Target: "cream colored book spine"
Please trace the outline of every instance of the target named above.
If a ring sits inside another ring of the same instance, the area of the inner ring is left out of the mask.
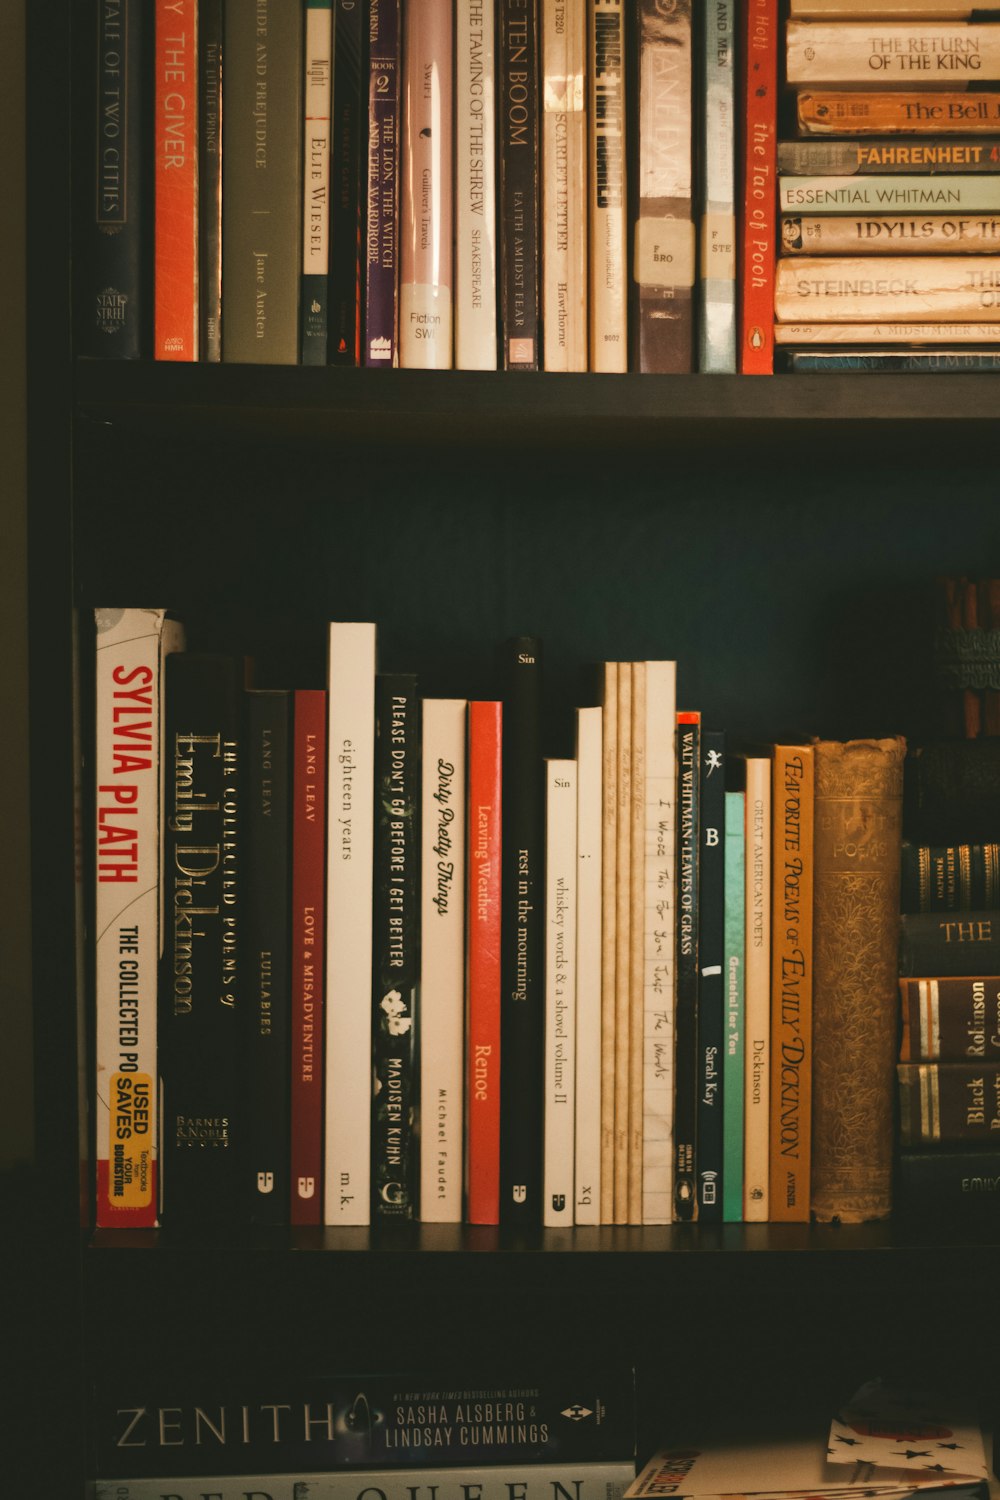
[[[670,1224],[673,1213],[673,1089],[675,976],[676,856],[675,843],[676,773],[675,732],[676,710],[676,664],[671,661],[647,661],[645,726],[643,944],[644,970],[643,1066],[642,1223]]]
[[[628,1102],[628,1222],[635,1225],[643,1222],[642,1204],[644,1043],[645,819],[647,671],[645,661],[632,663],[632,706],[630,868],[629,1045]]]
[[[959,323],[857,322],[840,324],[802,321],[777,324],[775,331],[776,343],[782,345],[852,344],[907,345],[984,344],[1000,343],[1000,321],[988,323]]]
[[[792,19],[803,20],[869,21],[879,19],[956,20],[968,19],[974,8],[967,0],[790,0],[789,12]]]
[[[615,1033],[616,1009],[617,888],[618,663],[603,663],[601,688],[603,745],[602,750],[602,844],[601,1071],[601,1170],[600,1221],[609,1224],[614,1222]]]
[[[850,322],[886,318],[909,313],[912,321],[994,321],[1000,308],[1000,256],[942,256],[938,257],[830,257],[787,257],[779,260],[776,271],[775,313],[779,322],[796,320],[805,312],[815,321]]]
[[[603,764],[601,707],[584,707],[576,712],[577,812],[577,976],[575,1188],[575,1223],[599,1224],[601,1220],[600,1188],[601,1174],[601,1102],[602,841],[603,835],[602,798]]]
[[[615,1029],[614,1192],[614,1223],[628,1223],[629,1107],[631,991],[631,946],[632,716],[632,670],[630,662],[618,663],[617,686],[618,710],[618,745],[616,843]]]
[[[1000,79],[1000,23],[912,21],[838,21],[831,25],[818,21],[790,21],[787,27],[786,74],[788,84],[845,83],[905,87],[917,84],[951,88]]]
[[[575,759],[549,759],[546,764],[545,983],[545,1065],[543,1180],[543,1223],[547,1228],[575,1223],[574,1153],[576,1073],[576,892],[577,870],[577,771]]]
[[[781,222],[781,248],[784,255],[874,255],[979,254],[1000,253],[1000,215],[786,215]]]
[[[585,371],[587,367],[587,122],[585,88],[586,54],[586,13],[581,0],[544,0],[542,39],[543,84],[542,147],[542,238],[544,369],[552,371]]]
[[[589,152],[590,288],[590,366],[594,371],[620,373],[627,370],[627,228],[625,178],[626,144],[625,61],[625,0],[589,0],[590,21]]]

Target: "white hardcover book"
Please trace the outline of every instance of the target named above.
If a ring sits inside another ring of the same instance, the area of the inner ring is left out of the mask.
[[[420,4],[403,6],[403,54],[400,318],[400,366],[409,368],[448,369],[452,367],[453,148],[452,99],[454,20],[451,0],[420,0]]]
[[[590,368],[595,371],[618,373],[627,370],[627,234],[625,180],[626,140],[625,63],[625,10],[623,0],[590,0],[590,150],[589,157]]]
[[[376,666],[376,627],[373,623],[337,622],[329,625],[327,668],[328,714],[327,932],[326,986],[324,1223],[363,1226],[370,1220],[370,1162],[372,1063],[371,1011],[374,790],[374,697]]]
[[[577,768],[573,759],[547,759],[546,768],[545,931],[545,1059],[543,1159],[543,1223],[547,1228],[574,1224],[576,989]]]
[[[771,757],[749,755],[746,759],[746,810],[745,855],[746,883],[745,968],[744,1219],[749,1222],[765,1222],[769,1219],[770,969]]]
[[[456,369],[497,369],[496,155],[495,42],[494,0],[455,0],[455,170],[454,361]]]
[[[421,1029],[420,1088],[420,1218],[426,1222],[458,1223],[462,1220],[465,967],[465,859],[467,702],[463,699],[425,699],[422,706],[421,919],[420,1025]]]
[[[586,64],[586,12],[579,0],[544,0],[542,23],[542,238],[544,369],[554,371],[585,371],[587,367],[587,122],[585,88]]]
[[[603,824],[602,797],[603,765],[602,708],[589,707],[576,710],[577,814],[576,1077],[575,1142],[575,1223],[600,1224],[601,1122],[602,1084],[601,1078],[602,854]]]
[[[95,847],[96,1129],[96,1224],[103,1227],[150,1227],[157,1223],[158,1195],[157,975],[161,938],[160,816],[162,803],[162,667],[165,654],[183,647],[183,629],[161,609],[96,609]]]
[[[642,1223],[669,1224],[673,1217],[673,1130],[675,942],[676,663],[669,661],[646,661],[645,750],[643,1096]]]

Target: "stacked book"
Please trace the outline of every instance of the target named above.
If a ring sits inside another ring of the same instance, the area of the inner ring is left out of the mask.
[[[776,342],[784,349],[783,366],[794,371],[875,370],[989,370],[1000,366],[1000,95],[1000,22],[976,16],[966,0],[867,3],[863,0],[792,0],[786,48],[786,77],[793,92],[797,137],[778,143],[781,255],[776,268]]]

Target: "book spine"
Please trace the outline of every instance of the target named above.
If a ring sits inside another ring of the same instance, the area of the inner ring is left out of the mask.
[[[697,1052],[698,1017],[700,788],[701,730],[699,712],[677,713],[677,880],[674,1164],[674,1219],[681,1222],[695,1220],[698,1210],[696,1151],[698,1081]]]
[[[289,1217],[290,1097],[291,1062],[290,929],[290,846],[291,696],[287,690],[250,690],[245,694],[242,790],[244,810],[244,876],[242,882],[244,966],[242,1086],[246,1117],[243,1197],[252,1223],[285,1224]]]
[[[327,667],[328,729],[326,947],[325,1128],[324,1189],[324,1223],[345,1225],[369,1223],[370,1185],[372,923],[374,768],[374,696],[377,634],[373,623],[336,621],[329,626]]]
[[[468,713],[468,837],[466,1171],[466,1220],[472,1224],[497,1224],[500,1216],[501,951],[502,767],[502,704],[498,702],[470,702]]]
[[[542,1204],[543,1067],[545,1024],[545,943],[544,884],[545,792],[541,737],[543,670],[542,643],[525,635],[508,641],[504,647],[503,752],[502,936],[501,941],[502,984],[501,1161],[501,1209],[503,1222],[539,1224]]]
[[[643,1223],[643,1097],[645,1046],[645,872],[647,664],[641,661],[631,664],[632,690],[629,861],[630,879],[629,902],[629,1063],[628,1086],[628,1223]]]
[[[422,4],[404,8],[402,147],[403,152],[400,311],[400,365],[411,368],[448,369],[452,367],[452,283],[454,160],[452,131],[454,24],[452,0],[422,0]]]
[[[983,737],[975,740],[937,739],[914,747],[905,762],[907,833],[909,838],[932,844],[1000,838],[1000,737]]]
[[[576,711],[577,814],[576,1021],[575,1215],[576,1224],[598,1224],[600,1220],[601,1142],[601,1005],[602,927],[602,781],[603,775],[602,708],[588,707]]]
[[[335,0],[331,146],[331,220],[330,231],[328,357],[333,364],[357,367],[361,359],[361,230],[364,211],[366,171],[362,171],[362,160],[366,153],[361,134],[367,115],[366,73],[363,67],[366,10],[354,0]]]
[[[239,1036],[242,1006],[240,963],[242,832],[240,772],[240,713],[235,663],[227,657],[174,653],[166,658],[163,845],[163,904],[165,931],[158,1002],[161,1109],[161,1218],[164,1223],[233,1223],[246,1214],[246,1195],[240,1193],[242,1119],[238,1115]]]
[[[416,1216],[419,1170],[416,1129],[418,1040],[420,811],[420,708],[416,678],[408,674],[391,674],[376,678],[373,888],[372,1099],[372,1217],[409,1219]]]
[[[1000,181],[995,174],[978,175],[967,173],[944,177],[931,174],[910,176],[886,174],[845,179],[834,175],[784,176],[779,179],[779,201],[782,212],[797,213],[807,209],[813,213],[888,213],[900,211],[929,211],[984,215],[995,215],[1000,209]]]
[[[974,1149],[967,1145],[953,1150],[943,1148],[932,1151],[923,1149],[901,1150],[897,1155],[892,1212],[918,1214],[923,1218],[929,1212],[967,1212],[975,1207],[995,1214],[1000,1192],[1000,1157],[994,1148]]]
[[[601,1198],[600,1223],[614,1223],[614,1171],[615,1061],[617,910],[617,802],[618,766],[618,663],[608,662],[601,669],[602,747],[602,902],[601,925]]]
[[[782,350],[780,367],[793,373],[882,372],[891,371],[921,373],[956,373],[995,370],[1000,369],[1000,352],[970,351],[953,351],[933,353],[882,353],[871,351],[857,351],[834,354]]]
[[[240,0],[226,0],[225,149],[225,188],[223,199],[224,362],[294,364],[299,360],[298,318],[302,259],[301,230],[303,83],[302,68],[303,12],[299,4],[257,9]]]
[[[899,953],[899,973],[903,976],[974,976],[1000,972],[1000,915],[995,911],[970,911],[955,915],[932,913],[904,913],[902,917]]]
[[[155,0],[155,158],[154,357],[160,360],[195,361],[199,356],[197,119],[198,115],[197,57],[198,19],[196,0]]]
[[[724,968],[725,946],[725,735],[719,731],[704,731],[700,743],[700,848],[698,938],[696,1183],[699,1221],[721,1223],[723,1214],[724,1171],[723,1073],[727,1025]]]
[[[136,359],[143,353],[143,190],[141,117],[146,83],[143,54],[143,7],[135,0],[125,0],[117,5],[95,4],[89,26],[88,46],[90,147],[88,151],[86,197],[79,240],[81,271],[78,286],[78,351],[91,356]]]
[[[746,887],[745,790],[726,791],[724,962],[726,1017],[726,1044],[723,1068],[723,1112],[724,1134],[723,1172],[723,1222],[741,1222],[743,1218],[743,1177],[745,1030],[745,974],[746,936],[745,927]]]
[[[876,79],[879,87],[911,84],[918,79],[929,86],[992,82],[1000,77],[1000,34],[994,24],[916,22],[911,19],[895,21],[840,21],[833,25],[815,21],[789,21],[786,31],[786,80],[791,85],[804,84],[867,83]]]
[[[401,117],[401,0],[370,0],[368,40],[368,133],[366,206],[364,362],[367,367],[395,367],[398,363],[398,238]]]
[[[902,846],[901,875],[901,906],[904,911],[923,912],[956,910],[995,909],[1000,907],[1000,843],[940,845],[923,845],[904,839]]]
[[[891,1207],[891,1166],[893,1127],[893,1070],[897,1040],[897,951],[903,740],[889,739],[879,741],[817,742],[814,748],[815,783],[813,1033],[813,1126],[812,1212],[821,1223],[835,1218],[846,1223],[886,1217]]]
[[[702,105],[703,143],[700,155],[701,245],[698,287],[699,370],[704,373],[735,373],[737,366],[736,294],[736,116],[735,79],[736,0],[722,0],[706,9],[701,41],[703,101]]]
[[[769,1215],[773,1222],[808,1222],[810,1209],[813,880],[814,826],[814,758],[811,746],[778,744],[774,747],[772,781],[772,943]]]
[[[796,104],[799,133],[803,135],[856,134],[995,131],[1000,127],[1000,93],[935,92],[931,91],[862,93],[854,90],[844,92],[801,89],[797,91]]]
[[[619,373],[627,370],[627,264],[625,10],[623,0],[589,0],[589,223],[590,369],[601,372]]]
[[[745,933],[744,1211],[743,1218],[748,1222],[765,1222],[769,1219],[770,1081],[771,821],[771,769],[769,759],[760,755],[746,758],[745,839],[746,884]]]
[[[974,11],[985,8],[967,0],[790,0],[789,9],[790,15],[797,20],[816,19],[835,19],[841,21],[855,19],[890,19],[894,16],[916,19],[922,17],[926,19],[969,19]]]
[[[294,694],[293,721],[291,931],[291,1019],[290,1221],[294,1225],[322,1223],[323,1072],[325,929],[324,911],[326,866],[327,726],[327,696],[325,690],[299,689]]]
[[[219,362],[221,358],[222,194],[222,120],[223,32],[223,0],[198,0],[198,70],[199,92],[198,143],[198,230],[199,356],[203,362]]]
[[[676,663],[667,661],[646,661],[646,676],[643,934],[644,983],[642,1108],[643,1114],[642,1223],[670,1224],[673,1214],[673,1146],[676,901]]]
[[[973,138],[924,138],[916,140],[887,140],[853,139],[781,141],[777,148],[778,176],[847,176],[891,173],[928,175],[961,173],[996,172],[1000,161],[1000,148],[992,141]]]
[[[457,369],[495,369],[497,365],[496,143],[495,21],[493,0],[455,0],[455,154],[454,361]]]
[[[993,976],[906,978],[900,978],[901,1019],[902,1025],[899,1057],[902,1062],[925,1061],[972,1061],[1000,1058],[1000,978]]]
[[[631,323],[632,367],[644,373],[686,373],[694,368],[694,289],[697,278],[697,250],[693,197],[693,12],[691,0],[678,0],[667,17],[656,0],[639,0],[636,44],[635,156],[637,161],[632,266]]]
[[[212,1500],[366,1500],[373,1488],[389,1500],[412,1500],[412,1486],[398,1481],[391,1473],[371,1472],[361,1476],[348,1471],[296,1475],[246,1474],[239,1477],[212,1476],[171,1478],[169,1497],[165,1497],[163,1479],[133,1478],[94,1481],[93,1500],[203,1500],[209,1493]],[[621,1500],[634,1477],[634,1461],[611,1461],[600,1463],[542,1464],[478,1467],[421,1471],[421,1488],[425,1484],[443,1500],[461,1500],[473,1493],[477,1500],[509,1500],[513,1492],[523,1500],[546,1500],[554,1494],[571,1493],[575,1500]]]
[[[181,629],[160,610],[96,610],[95,877],[95,1042],[96,1222],[99,1227],[153,1226],[157,1218],[158,1104],[156,1082],[157,972],[160,950],[161,705],[164,657],[184,644]]]
[[[1000,256],[943,256],[902,258],[792,257],[778,261],[774,312],[780,321],[793,320],[803,312],[820,321],[855,321],[908,314],[912,318],[930,321],[991,319],[995,315],[1000,294]]]
[[[587,127],[586,104],[586,15],[584,7],[569,0],[543,0],[542,35],[542,302],[544,341],[544,369],[551,371],[584,371],[587,367],[587,226],[586,219]]]
[[[899,1063],[896,1069],[899,1088],[899,1144],[903,1148],[996,1143],[1000,1130],[1000,1063]]]
[[[499,128],[499,306],[504,369],[531,370],[539,369],[539,214],[538,191],[539,126],[539,46],[537,0],[499,0]]]
[[[631,989],[631,926],[632,904],[631,862],[632,798],[632,665],[622,661],[617,668],[617,773],[616,792],[615,921],[614,1120],[614,1223],[628,1223],[629,1114]]]
[[[874,216],[832,215],[783,215],[781,226],[781,248],[784,255],[806,254],[810,255],[849,254],[908,255],[986,253],[1000,252],[1000,217],[992,215],[952,216],[938,214],[918,215],[879,215]]]
[[[426,699],[423,704],[422,735],[422,832],[420,1022],[421,1177],[420,1214],[423,1222],[462,1222],[465,957],[466,753],[467,705],[465,700]]]
[[[764,375],[773,373],[774,275],[777,241],[776,208],[776,172],[778,9],[777,0],[747,0],[744,9],[742,97],[744,122],[741,171],[740,209],[742,217],[739,239],[741,294],[739,328],[739,370],[743,374]]]
[[[576,1100],[576,928],[577,874],[577,768],[574,759],[553,759],[546,762],[545,941],[545,1024],[543,1222],[547,1228],[575,1223],[574,1132]]]
[[[893,345],[910,343],[931,344],[983,344],[1000,342],[1000,322],[918,323],[888,321],[840,324],[813,322],[798,322],[775,325],[775,341],[782,345],[810,344]],[[973,821],[970,831],[973,837],[985,831]],[[943,833],[955,835],[956,830],[952,828]]]
[[[332,0],[305,0],[304,32],[303,121],[302,264],[299,317],[301,363],[305,365],[327,364],[329,324],[330,199],[333,21]]]

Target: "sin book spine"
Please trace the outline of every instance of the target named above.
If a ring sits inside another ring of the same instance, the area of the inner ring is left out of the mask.
[[[290,1215],[292,1225],[319,1224],[322,1220],[322,1194],[324,982],[326,809],[327,774],[326,737],[327,700],[325,690],[299,689],[294,694],[293,721],[291,931],[291,1044]]]
[[[575,1223],[574,1136],[576,1090],[576,909],[577,887],[577,778],[575,760],[553,759],[546,762],[546,847],[544,901],[544,1027],[543,1222],[547,1228]]]
[[[677,716],[677,958],[675,1039],[674,1220],[689,1221],[696,1219],[698,1207],[696,1168],[697,1094],[698,1088],[697,1041],[699,925],[699,873],[701,721],[698,712],[679,712]]]
[[[297,364],[299,357],[298,319],[302,257],[301,234],[303,75],[302,70],[303,12],[300,5],[259,7],[244,0],[225,0],[225,191],[223,197],[223,278],[225,289],[223,360],[238,363]]]
[[[222,88],[224,39],[223,30],[223,0],[198,0],[198,81],[199,85],[198,164],[199,357],[204,362],[219,362],[221,358],[222,190]]]
[[[602,709],[597,705],[576,710],[577,812],[577,950],[576,959],[577,993],[575,1179],[575,1222],[580,1225],[600,1223],[601,1083],[602,846]]]
[[[494,0],[455,0],[455,176],[454,361],[458,369],[497,369],[496,145],[495,30]]]
[[[151,1227],[157,1220],[158,1099],[156,1082],[157,976],[160,948],[161,712],[164,658],[184,645],[182,628],[158,609],[96,610],[95,878],[96,1110],[96,1224],[101,1227]]]
[[[452,365],[453,160],[453,64],[454,24],[452,0],[425,0],[404,9],[403,79],[402,84],[403,165],[401,203],[400,365],[411,368],[450,369]]]
[[[468,705],[468,875],[467,948],[466,1221],[475,1224],[498,1224],[500,1219],[501,1003],[502,703],[477,701]]]
[[[744,12],[744,44],[742,90],[744,120],[740,204],[741,295],[739,333],[739,372],[756,375],[773,374],[774,328],[774,273],[777,229],[776,176],[778,0],[747,0]]]
[[[600,372],[621,373],[627,369],[627,260],[625,8],[623,0],[588,0],[589,16],[589,221],[590,369]]]
[[[504,369],[538,370],[540,347],[539,312],[539,212],[538,187],[539,129],[539,65],[538,0],[498,0],[499,14],[498,103],[499,197],[499,303]]]
[[[464,1081],[466,774],[467,700],[427,698],[423,701],[422,726],[420,1052],[421,1150],[420,1218],[425,1222],[462,1222],[463,1093]]]
[[[545,795],[541,735],[543,666],[542,643],[535,637],[519,635],[504,645],[503,754],[502,963],[501,1186],[501,1209],[503,1222],[536,1224],[540,1221],[545,979],[544,845],[545,835]]]
[[[769,1208],[771,1221],[808,1223],[810,1210],[813,880],[814,812],[814,759],[812,745],[778,744],[774,747],[772,779],[771,1043]]]
[[[161,1088],[161,1219],[166,1225],[236,1223],[247,1201],[240,1193],[240,1126],[238,1090],[239,1035],[245,998],[240,966],[240,868],[241,864],[240,709],[235,662],[224,656],[175,653],[166,658],[163,847],[163,904],[165,932],[161,965],[158,1050]]]
[[[291,697],[287,690],[249,690],[245,693],[242,790],[244,831],[243,921],[243,1072],[246,1114],[243,1197],[252,1223],[285,1224],[289,1217],[290,1093],[291,1063],[289,894],[290,853]]]
[[[703,731],[700,748],[700,788],[698,950],[697,1049],[697,1145],[696,1178],[699,1222],[722,1222],[724,1178],[723,1071],[726,1040],[724,957],[725,881],[725,735],[720,731]]]
[[[1000,1058],[1000,976],[941,976],[924,978],[904,977],[900,979],[902,1033],[899,1057],[902,1062],[927,1061],[970,1061]]]
[[[78,247],[81,266],[78,295],[78,351],[91,356],[136,359],[143,353],[143,190],[141,114],[146,87],[143,46],[145,7],[137,0],[122,0],[117,4],[99,2],[92,9],[87,35],[89,160]]]
[[[657,0],[642,0],[638,8],[635,131],[636,176],[631,311],[632,367],[642,372],[685,373],[694,369],[694,294],[697,256],[693,198],[693,20],[691,0],[679,0],[666,16]]]
[[[357,367],[361,358],[361,230],[365,198],[364,188],[362,128],[367,116],[367,94],[364,84],[363,60],[367,17],[364,8],[352,0],[335,0],[332,114],[328,356],[332,364]]]
[[[399,185],[401,134],[401,0],[370,0],[368,35],[368,127],[366,193],[364,362],[367,367],[382,368],[398,366],[398,277]]]
[[[891,1207],[894,1069],[897,1040],[897,962],[903,758],[906,744],[900,739],[815,743],[813,1045],[813,1131],[812,1212],[819,1221],[859,1222],[887,1217]]]
[[[196,0],[155,0],[155,164],[154,357],[161,360],[194,361],[199,357],[197,120],[198,114],[197,54],[198,16]]]
[[[327,364],[329,317],[330,195],[333,17],[332,0],[306,0],[304,23],[303,134],[302,257],[299,319],[301,364],[308,365]]]
[[[676,662],[647,660],[645,666],[644,834],[643,952],[644,980],[642,1111],[642,1223],[671,1223],[673,1219],[674,1026],[676,966]]]
[[[702,140],[699,159],[701,247],[698,271],[698,369],[705,373],[735,373],[737,367],[736,292],[736,146],[735,51],[737,0],[718,0],[706,9],[700,42],[703,97],[701,108]]]
[[[542,0],[542,256],[544,363],[545,370],[580,371],[587,369],[587,215],[586,14],[584,6],[571,0]]]
[[[410,1218],[416,1217],[418,1170],[416,1130],[419,954],[420,708],[416,678],[408,673],[377,676],[375,703],[375,755],[372,1043],[372,1216]]]
[[[745,971],[746,937],[745,923],[746,887],[745,790],[735,789],[726,791],[724,978],[726,1006],[726,1040],[723,1070],[723,1111],[724,1133],[723,1175],[723,1218],[725,1222],[741,1222],[743,1218],[743,1181],[745,1030]]]

